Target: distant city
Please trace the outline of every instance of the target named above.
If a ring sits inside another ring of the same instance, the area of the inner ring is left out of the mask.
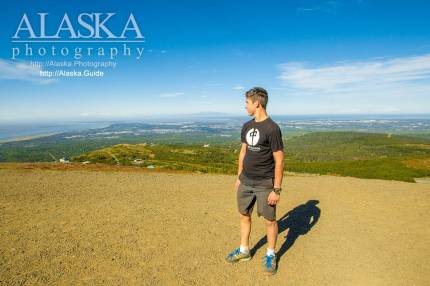
[[[243,116],[229,116],[213,113],[215,114],[202,114],[178,116],[169,116],[132,121],[105,121],[83,122],[50,123],[30,124],[0,124],[0,142],[4,142],[49,135],[60,134],[64,139],[83,138],[104,138],[108,139],[117,138],[125,135],[136,136],[159,134],[177,134],[195,132],[201,132],[227,138],[236,135],[243,123],[254,118]],[[405,134],[425,134],[430,132],[430,114],[418,115],[320,115],[286,116],[274,115],[270,117],[281,126],[284,137],[290,134],[303,133],[314,131],[351,131]]]

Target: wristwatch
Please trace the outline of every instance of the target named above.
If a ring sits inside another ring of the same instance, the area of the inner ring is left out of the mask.
[[[273,188],[273,191],[277,194],[279,195],[281,193],[282,189],[281,187],[277,187]]]

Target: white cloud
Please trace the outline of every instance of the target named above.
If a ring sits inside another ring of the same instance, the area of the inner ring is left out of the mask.
[[[281,72],[279,76],[282,86],[275,91],[280,95],[285,95],[283,101],[285,105],[282,110],[284,112],[319,113],[323,112],[328,113],[386,113],[390,112],[399,113],[430,113],[430,54],[425,55],[391,58],[375,58],[364,61],[357,61],[339,62],[324,66],[298,62],[292,62],[279,65]]]
[[[171,93],[164,93],[160,94],[160,97],[177,97],[181,95],[184,95],[184,92],[175,92]]]
[[[386,59],[377,59],[359,62],[350,62],[338,63],[329,66],[309,67],[302,63],[289,63],[280,65],[281,71],[280,78],[284,86],[288,87],[293,93],[306,94],[308,95],[317,94],[341,95],[346,97],[349,95],[360,94],[363,96],[370,93],[383,92],[383,94],[401,95],[405,96],[418,93],[430,92],[430,54],[421,56]]]
[[[233,90],[243,90],[244,88],[244,87],[240,85],[237,85],[233,87]]]
[[[12,61],[8,60],[0,59],[0,80],[17,80],[28,81],[41,84],[48,84],[56,81],[52,79],[47,79],[40,76],[40,71],[43,71],[40,67],[32,65],[28,62],[20,61]]]

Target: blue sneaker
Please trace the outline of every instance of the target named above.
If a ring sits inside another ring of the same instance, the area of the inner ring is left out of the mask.
[[[272,255],[265,255],[263,258],[262,265],[264,269],[264,271],[268,274],[275,274],[277,271],[277,258],[276,254]]]
[[[237,248],[235,249],[225,257],[225,260],[230,263],[233,263],[241,261],[247,261],[251,259],[252,258],[250,252],[250,250],[248,253],[244,253],[240,251],[240,248]]]

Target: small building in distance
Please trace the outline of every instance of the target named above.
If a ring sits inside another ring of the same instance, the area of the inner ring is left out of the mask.
[[[140,165],[144,163],[144,160],[140,158],[135,159],[133,160],[133,164],[138,165]]]

